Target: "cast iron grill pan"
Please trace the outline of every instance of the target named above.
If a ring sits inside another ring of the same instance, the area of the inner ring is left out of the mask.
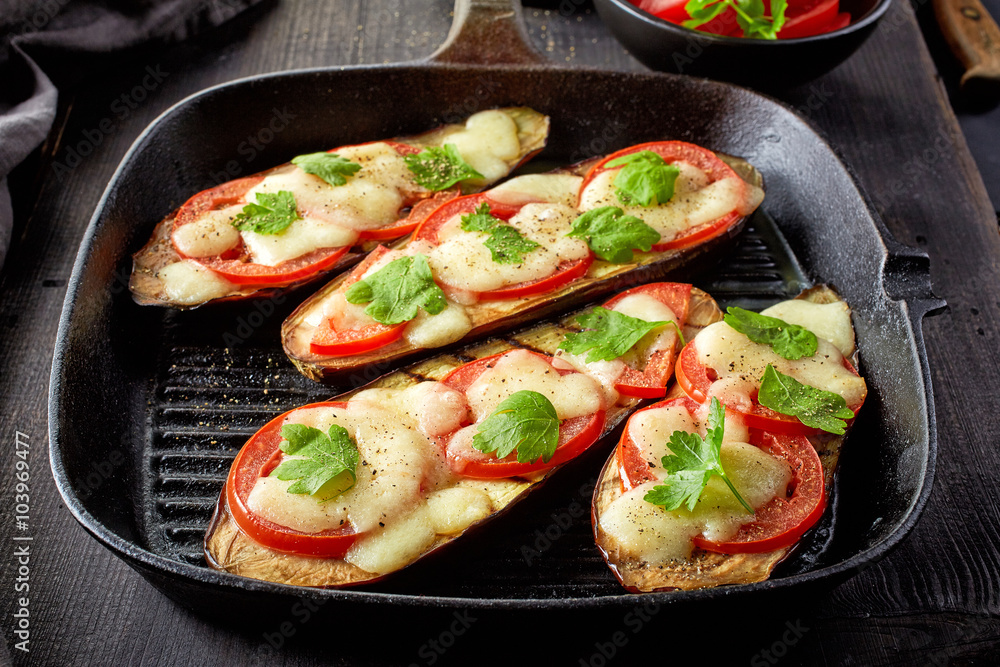
[[[738,87],[678,76],[562,68],[532,64],[516,26],[519,12],[505,12],[514,22],[492,21],[488,32],[476,35],[477,54],[485,40],[504,45],[508,65],[448,63],[461,55],[462,30],[432,62],[272,74],[212,88],[177,104],[146,130],[123,160],[96,211],[82,245],[67,293],[50,386],[50,452],[54,475],[68,507],[87,530],[164,592],[192,608],[233,608],[306,596],[366,610],[461,606],[484,609],[630,609],[637,600],[617,586],[592,547],[587,515],[556,531],[559,513],[590,499],[581,489],[593,481],[611,443],[565,469],[535,494],[474,537],[375,586],[349,590],[306,590],[236,577],[207,569],[200,556],[200,537],[232,456],[247,437],[275,413],[338,393],[298,376],[280,352],[276,333],[283,317],[309,293],[300,291],[283,300],[219,305],[184,313],[137,307],[119,279],[157,221],[205,186],[233,155],[239,140],[267,123],[278,104],[297,119],[262,152],[260,165],[277,164],[319,147],[416,132],[466,114],[471,99],[482,108],[524,104],[551,115],[553,132],[542,159],[567,164],[653,138],[685,139],[751,161],[764,175],[767,194],[763,209],[777,225],[759,216],[720,268],[693,281],[724,302],[759,307],[820,281],[832,284],[851,303],[869,397],[842,457],[834,515],[771,580],[754,585],[655,595],[658,603],[704,602],[797,591],[838,581],[885,554],[913,526],[930,492],[936,439],[929,375],[920,330],[922,316],[943,304],[931,294],[927,257],[892,240],[838,155],[808,124],[777,102]],[[474,17],[510,6],[493,0],[459,1],[455,25],[481,29]],[[346,382],[358,386],[391,369],[371,367]],[[393,101],[406,89],[408,104]]]

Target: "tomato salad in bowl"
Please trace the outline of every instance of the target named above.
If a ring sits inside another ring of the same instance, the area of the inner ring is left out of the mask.
[[[291,162],[248,177],[226,182],[195,194],[157,226],[150,241],[135,256],[130,288],[137,303],[190,308],[214,301],[249,297],[302,284],[353,264],[378,243],[404,237],[443,202],[494,183],[544,147],[548,133],[548,117],[525,107],[480,111],[461,123],[446,125],[416,136],[344,146],[327,151],[297,155]]]
[[[638,145],[574,168],[516,177],[488,191],[447,201],[428,216],[405,244],[378,250],[348,274],[342,274],[293,312],[282,326],[282,341],[287,355],[304,374],[320,381],[373,362],[390,363],[463,340],[470,341],[552,312],[662,275],[698,257],[736,233],[763,198],[761,178],[748,163],[684,142],[666,141]]]

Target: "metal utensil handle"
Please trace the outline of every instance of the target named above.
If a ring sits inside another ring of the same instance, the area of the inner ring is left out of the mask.
[[[503,65],[548,64],[548,60],[532,46],[524,27],[520,0],[455,0],[454,20],[446,40],[428,59],[433,62],[459,64]]]

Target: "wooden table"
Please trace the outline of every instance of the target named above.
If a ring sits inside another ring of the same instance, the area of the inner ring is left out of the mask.
[[[0,428],[6,453],[0,462],[0,486],[5,503],[0,539],[4,545],[0,630],[15,664],[344,664],[429,664],[440,655],[425,644],[369,650],[366,659],[340,660],[336,628],[301,633],[274,652],[263,635],[194,616],[173,603],[86,534],[63,507],[48,470],[46,417],[49,368],[66,283],[85,227],[119,160],[142,129],[169,105],[206,86],[257,73],[304,67],[400,61],[426,57],[444,38],[450,23],[451,1],[347,0],[320,2],[285,0],[264,3],[215,33],[183,44],[134,53],[113,68],[93,70],[62,96],[59,120],[39,159],[21,167],[11,179],[18,228],[0,283]],[[854,169],[896,238],[930,253],[934,289],[951,307],[924,324],[935,394],[940,447],[934,492],[918,526],[887,558],[801,609],[762,609],[759,618],[705,620],[719,625],[717,639],[740,663],[764,664],[996,664],[1000,659],[1000,474],[1000,378],[1000,240],[994,213],[934,70],[909,3],[897,2],[870,41],[854,56],[826,77],[780,95],[822,129]],[[575,2],[562,2],[563,11],[530,8],[524,13],[535,44],[556,62],[621,69],[643,69],[612,39],[593,12]],[[12,521],[17,440],[28,443],[31,477],[30,654],[15,650],[12,618],[17,567]],[[684,655],[693,649],[660,617],[655,626],[614,649],[620,664]],[[567,645],[554,664],[601,664],[619,628],[609,627],[606,636],[580,637],[539,630]],[[499,642],[485,627],[473,627],[443,657],[489,664]],[[148,66],[161,73],[141,98],[118,103],[143,80]],[[90,136],[93,152],[75,159],[68,150]],[[734,644],[726,639],[730,622],[745,627]],[[440,637],[441,628],[427,628],[426,642]],[[507,637],[506,647],[525,640]]]

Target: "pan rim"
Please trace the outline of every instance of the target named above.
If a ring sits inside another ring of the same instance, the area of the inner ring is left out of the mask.
[[[676,74],[560,66],[556,63],[533,65],[455,65],[426,59],[399,63],[307,68],[249,76],[218,84],[187,96],[162,112],[139,134],[119,163],[98,203],[83,236],[66,291],[54,349],[48,394],[49,460],[58,491],[74,518],[100,543],[137,570],[150,569],[160,573],[233,591],[308,596],[354,603],[373,604],[391,603],[411,607],[455,607],[485,609],[607,609],[633,605],[639,598],[669,604],[787,590],[854,574],[881,559],[908,535],[921,516],[933,486],[937,452],[937,431],[934,416],[933,390],[926,352],[922,342],[921,318],[945,304],[930,294],[910,294],[897,299],[885,292],[886,300],[899,304],[905,314],[923,385],[919,387],[927,422],[927,458],[923,458],[919,490],[889,534],[869,548],[835,564],[757,583],[692,591],[677,591],[637,595],[624,592],[615,595],[553,598],[488,598],[420,595],[349,589],[306,588],[250,579],[162,557],[118,535],[86,510],[70,479],[62,456],[60,415],[63,405],[62,384],[63,358],[68,345],[82,277],[96,238],[103,226],[102,215],[114,193],[117,184],[147,140],[180,109],[226,89],[283,78],[331,74],[347,71],[426,69],[548,72],[553,69],[593,76],[633,77],[654,80],[673,80],[687,86],[714,89],[733,89],[779,106],[807,128],[837,160],[861,198],[883,245],[883,261],[900,254],[926,258],[926,254],[899,243],[891,234],[848,162],[815,125],[781,100],[731,84]]]

